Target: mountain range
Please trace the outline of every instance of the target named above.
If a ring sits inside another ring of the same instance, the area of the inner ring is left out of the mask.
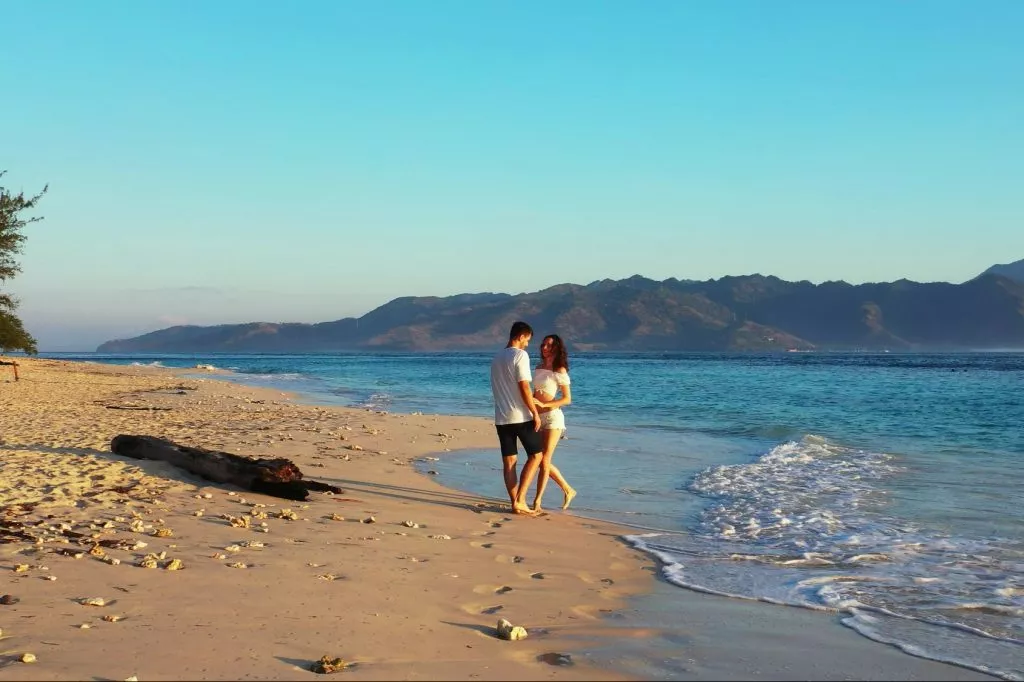
[[[529,322],[538,334],[559,333],[574,350],[668,351],[817,350],[831,349],[894,350],[1024,348],[1024,261],[995,267],[964,283],[898,281],[854,285],[839,281],[816,284],[805,281],[793,282],[759,274],[700,281],[670,279],[658,281],[636,276],[623,280],[600,280],[587,285],[562,284],[535,292],[513,295],[501,293],[462,294],[446,297],[400,297],[362,316],[312,324],[259,322],[211,326],[176,326],[128,339],[106,341],[96,350],[106,353],[143,353],[402,351],[483,350],[503,346],[511,323],[520,318]]]
[[[1020,282],[1024,282],[1024,259],[1007,264],[1000,264],[994,265],[987,269],[983,274],[992,274],[1001,275]]]

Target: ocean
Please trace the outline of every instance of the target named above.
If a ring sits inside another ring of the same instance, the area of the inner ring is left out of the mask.
[[[1024,353],[911,354],[814,352],[773,354],[591,353],[571,357],[573,404],[565,410],[568,427],[554,460],[579,493],[571,513],[614,521],[634,529],[625,539],[658,560],[665,580],[681,589],[836,612],[844,625],[871,639],[900,647],[909,654],[954,663],[1015,681],[1024,676]],[[304,402],[407,412],[492,416],[488,379],[489,353],[322,355],[147,355],[43,354],[47,357],[112,363],[191,367],[204,363],[236,372],[235,381],[299,393]],[[451,452],[432,464],[442,484],[499,499],[505,497],[496,445],[492,450]],[[560,491],[551,483],[545,506],[558,508]]]

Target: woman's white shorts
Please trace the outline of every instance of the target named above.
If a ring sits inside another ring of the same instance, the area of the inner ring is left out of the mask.
[[[541,430],[565,430],[566,427],[564,415],[560,408],[556,408],[550,411],[540,413],[541,425]]]

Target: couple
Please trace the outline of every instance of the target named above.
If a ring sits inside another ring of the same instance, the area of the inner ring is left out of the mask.
[[[532,328],[526,322],[518,321],[512,325],[507,347],[494,357],[491,366],[491,384],[495,410],[495,423],[502,455],[504,480],[516,514],[535,515],[541,511],[541,500],[549,478],[555,481],[564,493],[563,510],[568,507],[576,493],[552,463],[552,457],[565,427],[564,416],[560,408],[570,404],[571,398],[567,353],[561,339],[556,335],[545,336],[540,349],[541,361],[531,375],[530,361],[526,349],[533,336]],[[516,465],[518,450],[517,439],[529,457],[517,481]],[[540,469],[536,493],[532,508],[526,505],[528,487]],[[563,397],[556,398],[560,388]]]

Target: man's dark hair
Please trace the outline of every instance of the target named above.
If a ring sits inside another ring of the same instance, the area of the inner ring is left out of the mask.
[[[512,326],[510,331],[509,340],[513,341],[524,335],[533,335],[533,329],[529,324],[523,321],[516,321]]]

